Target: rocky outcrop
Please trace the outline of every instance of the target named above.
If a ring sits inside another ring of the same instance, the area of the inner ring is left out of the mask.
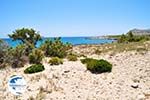
[[[135,29],[131,30],[132,34],[135,35],[150,35],[150,29]]]

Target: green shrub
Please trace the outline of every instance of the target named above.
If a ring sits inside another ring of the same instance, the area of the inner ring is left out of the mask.
[[[44,56],[43,52],[42,51],[38,49],[34,49],[32,52],[32,53],[29,54],[29,59],[30,63],[35,64],[40,64]]]
[[[42,64],[36,64],[34,65],[33,65],[29,67],[24,70],[24,73],[28,73],[28,74],[40,72],[46,69],[44,67]]]
[[[2,40],[0,40],[0,68],[3,68],[7,66],[7,64],[10,60],[10,55],[8,55],[9,46]]]
[[[84,65],[85,64],[90,61],[92,60],[96,60],[95,59],[89,58],[84,58],[86,59],[81,59],[81,61]]]
[[[14,68],[22,67],[28,62],[28,58],[25,54],[25,46],[23,45],[18,45],[17,47],[9,49],[10,60],[9,64]]]
[[[73,54],[71,54],[67,56],[67,59],[70,61],[77,61],[78,59],[77,60],[77,55]]]
[[[100,73],[107,72],[111,72],[112,68],[112,63],[111,65],[108,61],[101,59],[102,60],[98,60],[90,58],[85,58],[87,59],[83,59],[80,61],[84,64],[86,64],[88,70],[89,70],[93,73]]]
[[[49,64],[52,65],[56,65],[63,64],[63,60],[57,57],[53,57],[49,60]]]
[[[150,40],[150,36],[148,35],[133,35],[132,31],[129,31],[125,36],[124,34],[119,37],[121,38],[118,38],[118,43],[122,43],[135,42],[146,41]]]
[[[53,40],[46,40],[44,44],[42,44],[40,48],[44,51],[45,56],[53,57],[57,57],[62,58],[66,57],[69,50],[70,49],[72,48],[72,45],[68,43],[64,44],[61,40],[61,38],[56,38]]]

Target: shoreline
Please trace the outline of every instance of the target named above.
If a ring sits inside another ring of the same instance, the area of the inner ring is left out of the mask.
[[[117,40],[105,39],[96,39],[90,40],[92,39],[86,39],[86,37],[62,37],[61,40],[63,43],[70,43],[74,46],[79,45],[94,45],[103,44],[107,44],[115,42]],[[13,41],[9,38],[5,39],[1,39],[3,40],[9,45],[12,47],[14,47],[20,44],[18,43],[21,41]],[[42,44],[43,44],[46,39],[52,39],[50,38],[43,38],[43,40],[42,41],[38,41],[37,46],[38,47]]]

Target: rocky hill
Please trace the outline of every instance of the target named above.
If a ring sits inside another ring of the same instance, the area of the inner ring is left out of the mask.
[[[134,29],[130,31],[134,34],[132,35],[150,35],[150,29]]]

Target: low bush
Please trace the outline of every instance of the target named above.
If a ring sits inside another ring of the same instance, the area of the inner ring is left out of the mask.
[[[95,59],[89,58],[84,58],[86,59],[81,59],[81,61],[84,65],[85,64],[90,61],[92,60],[96,60]]]
[[[49,64],[52,65],[56,65],[63,64],[63,60],[57,57],[53,57],[49,60]]]
[[[112,63],[111,65],[108,61],[101,59],[102,60],[98,60],[90,58],[85,58],[87,59],[83,59],[80,61],[84,64],[86,64],[88,70],[89,70],[93,73],[100,73],[107,72],[111,72],[112,68]]]
[[[42,51],[38,49],[34,49],[32,52],[32,53],[29,54],[29,60],[31,64],[40,64],[44,56],[44,55]]]
[[[28,58],[25,54],[25,46],[23,45],[18,45],[17,47],[9,49],[10,60],[9,63],[13,68],[25,67],[23,66],[28,62]]]
[[[40,72],[46,69],[44,67],[42,64],[36,64],[34,65],[33,65],[29,67],[24,70],[24,73],[28,74]]]
[[[72,47],[72,45],[68,43],[63,43],[61,40],[61,38],[54,38],[54,40],[47,40],[41,45],[40,49],[44,51],[45,56],[52,57],[56,57],[63,58],[67,56],[67,54]]]
[[[10,60],[10,55],[8,55],[9,46],[2,40],[0,40],[0,68],[5,68],[9,62]]]
[[[148,51],[146,48],[142,47],[136,49],[137,52],[144,51]]]
[[[122,43],[135,42],[146,41],[150,40],[150,36],[148,35],[133,35],[132,31],[129,31],[125,36],[124,34],[120,36],[120,39],[119,37],[117,41],[118,43]]]
[[[94,53],[98,55],[102,53],[102,51],[97,48],[97,50],[96,48]]]
[[[73,54],[71,54],[67,56],[67,59],[70,61],[77,61],[78,59],[77,60],[77,55]]]
[[[142,47],[138,48],[136,50],[138,53],[143,55],[147,53],[148,51],[146,48]]]

